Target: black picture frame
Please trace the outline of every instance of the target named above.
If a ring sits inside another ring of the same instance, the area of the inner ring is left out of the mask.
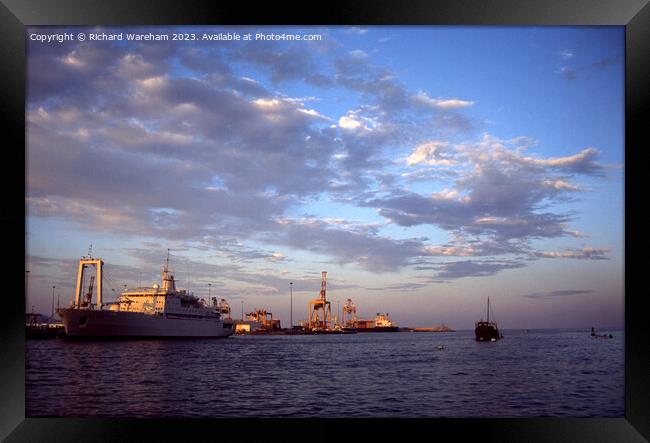
[[[276,2],[227,2],[152,0],[109,1],[95,0],[0,0],[0,107],[6,128],[5,139],[13,140],[4,150],[2,231],[5,249],[3,319],[0,323],[2,350],[0,389],[3,399],[0,411],[0,437],[9,442],[28,441],[124,441],[177,440],[285,437],[311,438],[313,433],[343,438],[356,434],[363,440],[385,435],[388,429],[400,432],[399,440],[414,438],[463,440],[467,438],[495,441],[643,442],[650,438],[650,419],[647,412],[650,399],[650,358],[647,321],[643,302],[645,290],[636,288],[633,282],[640,281],[638,269],[645,264],[642,252],[648,250],[648,236],[643,228],[650,227],[650,218],[644,214],[643,152],[648,138],[643,117],[648,106],[650,70],[647,57],[650,38],[650,7],[647,0],[584,0],[562,1],[505,0],[407,1],[367,0],[351,2],[329,0],[320,7],[312,2],[280,5]],[[25,232],[25,156],[21,147],[25,147],[25,25],[135,25],[184,24],[460,25],[541,26],[572,25],[590,26],[617,25],[626,27],[625,262],[625,316],[626,412],[624,418],[425,419],[340,420],[149,419],[143,420],[37,418],[25,418],[24,294],[19,257],[26,251],[21,231]],[[426,432],[418,437],[413,431]]]

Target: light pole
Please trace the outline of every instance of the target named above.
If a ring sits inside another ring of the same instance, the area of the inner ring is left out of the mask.
[[[337,324],[340,324],[340,304],[339,306],[340,301],[338,299],[337,302],[337,314],[336,316]]]
[[[50,320],[51,322],[54,312],[54,296],[55,286],[52,286],[52,307]]]
[[[208,302],[208,306],[211,300],[211,283],[208,283],[209,293]]]
[[[28,292],[29,294],[28,285],[28,278],[30,271],[28,270],[26,270],[25,279],[25,311],[27,311],[26,306],[27,308],[28,302]]]
[[[288,283],[290,284],[290,329],[291,331],[293,327],[292,316],[292,292],[293,282]]]

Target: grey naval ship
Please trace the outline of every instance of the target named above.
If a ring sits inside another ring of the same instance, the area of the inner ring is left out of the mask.
[[[115,302],[103,302],[103,259],[82,256],[78,264],[75,298],[69,307],[57,310],[65,329],[66,338],[138,338],[227,337],[234,333],[234,325],[222,319],[220,310],[214,298],[214,306],[210,306],[185,290],[177,290],[174,277],[169,270],[169,252],[162,273],[162,286],[155,284],[150,287],[135,288],[123,291]],[[93,266],[96,272],[89,279],[87,292],[82,296],[87,270]],[[96,291],[96,303],[92,299],[95,280],[97,284]]]

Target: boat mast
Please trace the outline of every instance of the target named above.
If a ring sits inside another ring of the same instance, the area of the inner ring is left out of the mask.
[[[487,323],[489,323],[489,297],[488,295],[487,302]]]

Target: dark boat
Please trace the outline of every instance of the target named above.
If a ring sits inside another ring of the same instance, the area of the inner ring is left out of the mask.
[[[490,322],[490,307],[489,298],[488,296],[487,307],[487,321],[480,320],[480,321],[476,323],[475,334],[477,341],[495,341],[503,337],[500,333],[497,326],[497,322]]]
[[[595,338],[613,338],[613,335],[611,334],[597,334],[594,327],[592,327],[591,330],[591,336]]]

